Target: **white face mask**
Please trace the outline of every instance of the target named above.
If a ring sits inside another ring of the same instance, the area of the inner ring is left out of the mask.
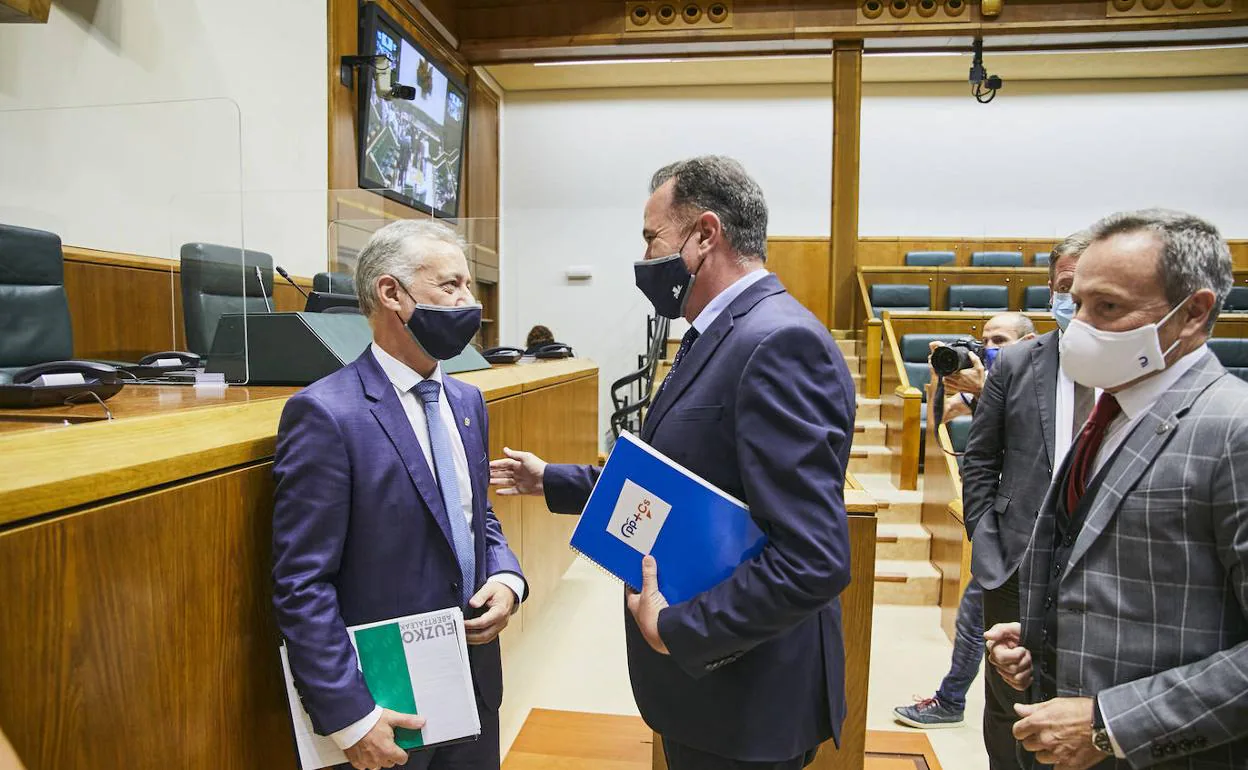
[[[1060,359],[1063,370],[1071,380],[1087,387],[1103,389],[1115,388],[1150,373],[1166,369],[1165,357],[1180,343],[1178,339],[1163,352],[1158,329],[1188,301],[1184,299],[1160,320],[1125,332],[1112,332],[1100,330],[1078,319],[1072,319],[1060,340]]]

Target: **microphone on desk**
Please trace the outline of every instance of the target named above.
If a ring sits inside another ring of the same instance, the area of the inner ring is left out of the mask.
[[[262,273],[260,266],[256,264],[255,271],[261,291],[262,296],[265,302],[267,312],[272,313],[272,307],[269,301],[268,295],[265,291]]]
[[[275,271],[305,297],[306,300],[310,296],[295,282],[293,280],[284,268],[280,266],[275,266]]]

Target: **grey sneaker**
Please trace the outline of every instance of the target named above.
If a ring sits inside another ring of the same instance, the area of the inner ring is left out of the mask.
[[[964,719],[962,711],[956,711],[941,704],[935,697],[918,700],[914,705],[898,707],[894,709],[895,719],[899,722],[908,726],[921,729],[941,729],[959,727],[963,725]]]

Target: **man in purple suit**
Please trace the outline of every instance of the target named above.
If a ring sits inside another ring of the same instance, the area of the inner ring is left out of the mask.
[[[488,500],[488,413],[480,390],[445,376],[439,363],[460,353],[479,328],[481,307],[473,299],[463,241],[447,226],[429,220],[395,222],[376,232],[358,258],[355,280],[361,308],[373,329],[374,343],[354,362],[300,392],[287,403],[280,421],[274,473],[277,483],[274,519],[274,605],[299,693],[318,733],[331,736],[357,770],[392,767],[487,770],[499,769],[498,709],[503,695],[499,635],[528,588]],[[365,684],[346,627],[455,606],[465,609],[470,662],[482,729],[480,740],[407,754],[394,743],[394,727],[420,729],[425,720],[378,707]]]
[[[818,745],[839,735],[845,713],[844,656],[839,596],[850,580],[850,558],[843,488],[856,413],[852,377],[828,330],[765,269],[767,210],[761,189],[735,160],[702,156],[668,166],[654,175],[644,217],[645,259],[635,265],[637,284],[662,315],[691,321],[669,375],[654,397],[641,434],[645,441],[721,489],[745,501],[768,541],[761,554],[741,565],[728,580],[686,602],[669,607],[657,588],[658,565],[647,555],[643,591],[627,596],[626,629],[629,666],[636,701],[646,722],[660,734],[671,770],[797,769],[812,762]],[[580,513],[599,474],[593,467],[547,464],[530,453],[507,451],[508,458],[492,463],[491,481],[509,494],[544,494],[551,511]]]

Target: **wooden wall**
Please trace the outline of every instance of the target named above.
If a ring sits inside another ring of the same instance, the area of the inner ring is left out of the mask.
[[[178,261],[65,246],[65,283],[72,323],[75,357],[127,361],[134,361],[151,352],[187,349],[181,294],[180,265]],[[297,290],[275,275],[273,302],[275,312],[303,310],[305,299]],[[306,291],[311,291],[311,278],[291,276]]]
[[[750,42],[756,50],[775,52],[793,49],[795,43],[807,42],[810,50],[827,50],[827,43],[833,40],[929,34],[958,35],[1137,29],[1155,27],[1160,21],[1171,27],[1242,24],[1248,13],[1248,2],[1231,0],[1226,13],[1218,15],[1120,18],[1107,17],[1104,2],[1008,2],[999,16],[989,20],[980,15],[978,2],[971,4],[961,18],[945,20],[934,28],[909,18],[903,23],[860,23],[857,0],[733,0],[731,20],[715,28],[683,29],[680,20],[665,28],[651,22],[652,31],[628,31],[625,13],[630,4],[612,0],[460,0],[455,20],[464,55],[475,64],[510,58],[557,58],[575,55],[620,55],[619,46],[667,45],[664,54],[702,52],[715,43],[721,47],[736,42]]]
[[[768,252],[767,268],[776,274],[789,292],[821,320],[827,326],[830,322],[828,297],[830,258],[830,245],[827,239],[775,237],[767,239]]]
[[[52,0],[0,0],[0,23],[46,23],[49,17]]]

